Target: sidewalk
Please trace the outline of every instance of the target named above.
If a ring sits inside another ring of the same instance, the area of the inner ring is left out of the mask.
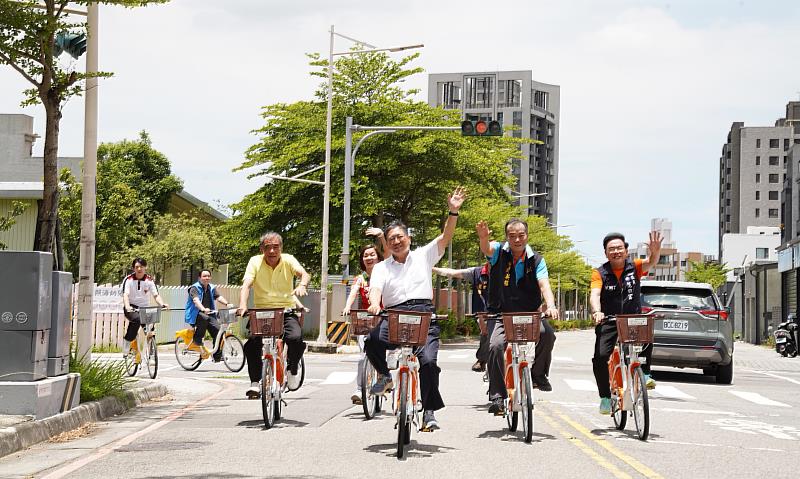
[[[739,341],[734,344],[734,355],[735,367],[740,368],[755,369],[772,372],[795,372],[800,373],[800,357],[791,358],[787,357],[783,357],[776,352],[774,348],[769,348]]]
[[[144,387],[134,388],[126,392],[126,397],[124,401],[113,397],[107,397],[98,401],[83,403],[71,410],[44,419],[34,420],[27,416],[18,416],[0,415],[0,457],[19,451],[63,433],[70,431],[92,422],[100,421],[106,418],[124,413],[130,409],[150,400],[164,396],[168,393],[167,389],[163,384],[154,383]]]

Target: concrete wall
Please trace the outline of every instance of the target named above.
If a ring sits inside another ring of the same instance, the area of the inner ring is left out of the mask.
[[[775,250],[780,244],[780,232],[779,228],[766,227],[750,229],[751,234],[727,234],[723,236],[722,243],[722,253],[721,262],[731,268],[738,268],[756,261],[756,248],[768,248],[768,254],[766,260],[777,261],[777,254]],[[727,275],[727,280],[731,282],[735,281],[734,272],[730,271]]]

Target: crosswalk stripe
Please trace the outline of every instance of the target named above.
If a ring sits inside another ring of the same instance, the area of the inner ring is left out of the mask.
[[[343,372],[337,371],[329,374],[325,380],[319,384],[323,385],[346,384],[353,382],[356,378],[357,373],[353,371]]]
[[[790,405],[769,399],[757,393],[740,391],[728,391],[732,394],[745,400],[761,405],[781,407],[791,407]]]
[[[469,354],[452,354],[448,356],[448,359],[459,359],[468,358],[469,356]]]
[[[662,397],[680,399],[696,399],[695,397],[683,392],[677,388],[673,386],[659,384],[653,391],[648,393],[658,397]]]
[[[575,362],[575,360],[574,359],[570,357],[558,356],[553,356],[552,359],[553,361],[560,362]]]
[[[563,379],[568,385],[571,389],[581,391],[597,391],[597,387],[595,382],[589,380],[567,379]]]

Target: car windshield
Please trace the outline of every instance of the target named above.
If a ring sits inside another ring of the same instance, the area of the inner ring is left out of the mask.
[[[648,287],[642,286],[642,305],[654,308],[663,308],[685,310],[717,310],[716,302],[714,298],[713,293],[707,290],[688,288],[678,288]]]

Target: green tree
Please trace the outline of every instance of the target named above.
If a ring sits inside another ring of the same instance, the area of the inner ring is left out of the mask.
[[[53,251],[56,228],[59,197],[57,162],[59,130],[63,106],[68,99],[82,92],[84,80],[91,77],[109,77],[111,73],[101,72],[83,73],[74,69],[75,63],[65,66],[59,63],[55,43],[58,34],[81,35],[87,33],[87,27],[83,17],[69,13],[68,4],[88,5],[89,1],[77,0],[46,0],[36,1],[0,0],[0,64],[9,65],[31,84],[32,88],[25,91],[24,106],[40,103],[44,106],[46,119],[44,149],[44,190],[38,213],[35,248],[40,251]],[[152,3],[164,3],[169,0],[99,0],[95,3],[131,7],[142,6]]]
[[[462,137],[458,132],[409,131],[375,136],[363,144],[358,153],[352,181],[351,224],[354,239],[351,243],[351,267],[356,266],[355,256],[359,233],[370,225],[381,226],[397,218],[413,228],[416,243],[426,242],[438,235],[446,215],[446,196],[458,184],[466,186],[470,198],[482,198],[494,206],[511,202],[504,188],[513,186],[510,159],[520,157],[519,140],[511,137],[479,138]],[[461,113],[432,107],[425,103],[412,100],[413,91],[402,89],[402,81],[422,70],[407,67],[417,54],[395,61],[383,53],[366,53],[342,57],[335,62],[333,101],[334,105],[331,172],[330,265],[336,269],[342,222],[345,117],[352,116],[357,125],[398,125],[457,126]],[[315,185],[274,180],[233,206],[234,216],[225,229],[231,261],[231,278],[235,281],[241,274],[248,256],[257,252],[257,238],[266,230],[275,230],[283,234],[287,252],[296,255],[311,273],[319,273],[323,187]],[[322,88],[316,94],[318,100],[266,106],[263,111],[264,126],[255,132],[261,139],[246,152],[247,159],[238,169],[257,168],[250,177],[266,174],[291,176],[324,164],[325,144],[325,96]],[[312,75],[327,76],[327,62],[312,55]],[[305,178],[322,179],[321,169]]]
[[[99,283],[118,281],[121,270],[114,261],[118,253],[141,243],[154,229],[156,219],[167,211],[171,195],[182,189],[182,181],[172,174],[169,160],[152,146],[152,142],[146,132],[141,132],[137,140],[100,144],[98,151],[96,229],[96,278]],[[69,271],[76,275],[78,270],[82,187],[67,169],[61,172],[62,198],[59,206],[63,238]]]
[[[711,285],[715,290],[725,283],[726,279],[726,273],[732,270],[721,263],[714,261],[698,262],[690,261],[691,269],[686,272],[686,280],[690,282],[707,283]]]
[[[16,222],[16,218],[22,214],[26,208],[25,204],[18,201],[11,202],[11,209],[6,216],[0,216],[0,232],[8,231]],[[4,250],[7,249],[7,245],[0,241],[0,250]]]

